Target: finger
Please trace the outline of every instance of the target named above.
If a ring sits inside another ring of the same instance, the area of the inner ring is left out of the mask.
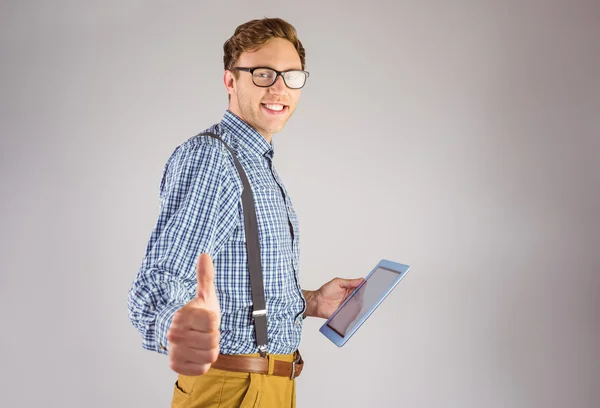
[[[214,280],[214,266],[211,258],[209,254],[204,253],[199,256],[197,267],[197,291],[196,296],[197,298],[206,300],[207,297],[215,293]]]
[[[219,349],[215,348],[208,350],[201,350],[197,349],[187,348],[185,351],[185,356],[183,359],[183,361],[196,364],[210,364],[214,363],[217,359],[219,355]]]
[[[179,344],[171,345],[169,354],[170,358],[170,365],[172,369],[180,373],[196,373],[193,375],[199,375],[205,373],[210,367],[210,365],[216,361],[219,355],[219,349],[201,350],[192,349]]]
[[[219,317],[216,311],[200,307],[201,305],[197,307],[191,304],[183,308],[181,312],[174,315],[172,323],[170,327],[171,331],[176,331],[182,336],[186,336],[188,331],[209,332],[219,331]]]
[[[170,368],[177,373],[184,375],[191,376],[197,376],[205,374],[210,368],[212,364],[198,364],[190,362],[181,362],[172,360],[170,363]]]
[[[356,279],[342,279],[338,282],[341,287],[346,288],[354,288],[360,285],[364,280],[364,278],[358,278]]]
[[[211,350],[219,347],[220,337],[220,333],[216,330],[209,332],[190,330],[186,330],[174,328],[168,332],[167,337],[169,344],[174,344],[185,347],[202,350]]]
[[[219,348],[201,349],[191,348],[183,344],[172,344],[170,348],[170,356],[173,360],[181,362],[191,362],[197,364],[212,364],[218,357],[220,352]]]
[[[203,332],[191,330],[188,334],[185,339],[182,340],[182,344],[191,349],[202,350],[211,350],[218,349],[220,344],[220,335],[218,331],[208,332]]]

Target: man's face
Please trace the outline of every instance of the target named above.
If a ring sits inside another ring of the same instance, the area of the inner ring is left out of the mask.
[[[272,86],[265,88],[254,85],[251,72],[237,71],[237,80],[231,71],[225,71],[224,78],[225,85],[230,95],[229,109],[261,134],[270,142],[273,134],[282,130],[295,110],[301,90],[288,88],[280,75]],[[242,53],[235,65],[237,67],[253,68],[258,67],[267,67],[280,71],[285,71],[295,69],[302,69],[300,58],[294,46],[290,41],[280,38],[272,38],[255,51]]]

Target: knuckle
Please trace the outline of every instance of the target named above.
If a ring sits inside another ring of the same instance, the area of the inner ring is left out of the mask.
[[[172,359],[170,361],[170,369],[176,372],[179,372],[180,370],[180,366],[178,362],[176,360]]]
[[[171,324],[172,328],[173,326],[176,327],[180,325],[184,320],[184,318],[180,312],[178,310],[173,316],[172,322]]]
[[[173,321],[178,320],[182,318],[186,313],[187,312],[187,308],[185,306],[177,310],[176,311],[173,316]]]
[[[169,343],[177,344],[178,343],[184,338],[183,333],[179,330],[175,328],[175,329],[170,330],[167,334],[167,339]]]
[[[212,327],[217,327],[218,318],[217,314],[213,311],[208,311],[207,314],[207,320],[208,324]]]
[[[199,320],[205,320],[209,319],[209,311],[205,309],[197,309],[193,311],[194,313],[194,320],[198,321]]]

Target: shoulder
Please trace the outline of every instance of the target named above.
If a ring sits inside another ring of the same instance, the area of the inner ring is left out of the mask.
[[[221,184],[232,184],[234,189],[241,189],[242,185],[232,156],[223,142],[231,144],[231,136],[218,124],[213,126],[189,138],[174,148],[164,167],[163,179],[168,178],[178,179],[183,177],[196,179],[213,178],[219,179]],[[221,140],[206,134],[207,131],[218,136]]]
[[[211,167],[226,165],[229,155],[226,148],[221,141],[204,133],[209,132],[225,139],[227,136],[218,125],[213,126],[189,138],[174,148],[165,165],[165,171],[170,167],[178,167],[182,165],[196,167],[210,166]]]

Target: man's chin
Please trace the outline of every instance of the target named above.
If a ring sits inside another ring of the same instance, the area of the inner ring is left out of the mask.
[[[269,133],[274,134],[282,131],[287,123],[288,118],[285,118],[285,120],[280,120],[276,122],[271,121],[267,123],[265,123],[264,129],[268,131]]]

